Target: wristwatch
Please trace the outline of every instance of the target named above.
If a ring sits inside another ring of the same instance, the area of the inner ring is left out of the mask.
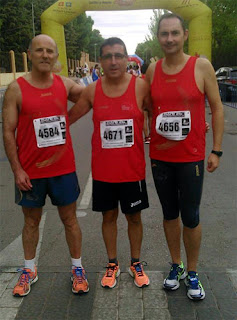
[[[219,157],[221,157],[223,153],[223,151],[217,151],[213,150],[210,152],[218,156]]]

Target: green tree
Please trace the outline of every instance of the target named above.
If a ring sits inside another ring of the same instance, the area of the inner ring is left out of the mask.
[[[33,36],[41,33],[41,22],[40,18],[43,12],[55,2],[55,0],[4,0],[0,0],[0,35],[0,67],[10,73],[10,66],[9,51],[14,49],[16,57],[16,62],[17,70],[23,70],[21,53],[27,50],[29,43]],[[81,50],[89,53],[91,58],[94,59],[95,53],[94,46],[95,42],[98,46],[102,43],[103,39],[98,30],[92,30],[94,22],[90,16],[87,17],[85,13],[83,13],[65,26],[65,37],[67,54],[69,58],[80,59]],[[33,9],[33,16],[32,13],[32,7]]]
[[[200,0],[212,9],[212,63],[215,69],[217,69],[222,66],[237,66],[237,57],[236,53],[237,45],[237,26],[236,22],[237,8],[237,0]],[[146,39],[143,43],[139,43],[136,49],[136,53],[145,59],[146,56],[149,61],[150,55],[150,51],[153,57],[155,56],[162,57],[163,55],[158,44],[156,37],[157,24],[159,19],[160,15],[163,14],[162,10],[153,10],[153,16],[151,19],[151,23],[149,27],[150,34],[146,38]],[[188,42],[186,42],[184,47],[184,51],[187,52],[188,50]],[[188,22],[187,27],[188,29]]]
[[[155,57],[159,58],[163,57],[163,53],[157,40],[157,31],[158,23],[160,16],[169,11],[161,9],[160,9],[156,10],[153,10],[153,15],[150,19],[150,23],[149,28],[150,34],[146,36],[145,40],[143,43],[139,43],[137,46],[136,50],[136,54],[143,58],[143,59],[148,65],[150,63],[150,59],[151,57]]]
[[[212,25],[213,23],[212,32],[212,63],[215,69],[224,66],[237,66],[237,57],[236,53],[237,47],[237,26],[236,22],[237,8],[237,0],[200,0],[212,9]]]
[[[101,35],[99,30],[95,29],[94,29],[91,34],[89,45],[90,62],[91,61],[98,62],[99,54],[99,49],[102,44],[104,40],[104,39]]]
[[[92,32],[93,21],[90,16],[88,18],[85,13],[82,13],[72,21],[66,25],[65,26],[65,34],[66,46],[67,56],[74,59],[80,59],[80,55],[81,51],[89,52],[88,51],[90,40],[90,36]]]

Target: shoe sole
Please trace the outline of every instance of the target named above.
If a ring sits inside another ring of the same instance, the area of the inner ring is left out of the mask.
[[[187,275],[186,270],[181,276],[178,282],[178,284],[173,287],[170,287],[165,285],[165,280],[167,279],[164,279],[163,288],[170,291],[174,291],[178,289],[180,286],[180,280],[184,280],[185,279]]]
[[[115,281],[113,285],[111,286],[107,285],[103,285],[102,283],[102,279],[101,281],[101,285],[103,288],[107,288],[111,289],[115,287],[117,283],[116,278],[118,278],[120,274],[120,269],[118,269],[115,279]]]
[[[137,287],[142,288],[148,286],[149,286],[150,282],[149,277],[148,279],[148,283],[146,284],[140,285],[135,281],[135,277],[133,272],[132,272],[130,268],[129,267],[128,271],[130,275],[130,276],[134,278],[134,283]]]
[[[194,301],[199,301],[204,299],[205,297],[205,293],[200,297],[191,296],[187,291],[187,294],[188,298]]]
[[[88,289],[84,291],[82,290],[77,291],[73,290],[73,289],[72,287],[72,292],[75,294],[81,295],[82,294],[89,292],[89,286]]]
[[[189,299],[196,301],[203,300],[205,297],[205,292],[203,289],[203,295],[201,296],[194,296],[190,295],[188,291],[187,290],[187,295]],[[188,286],[188,284],[185,280],[185,284],[187,288]]]
[[[17,293],[12,295],[15,297],[22,297],[26,296],[30,293],[31,289],[31,285],[38,281],[38,274],[34,279],[34,281],[33,279],[31,283],[30,281],[29,289],[27,293],[23,294],[19,294]]]

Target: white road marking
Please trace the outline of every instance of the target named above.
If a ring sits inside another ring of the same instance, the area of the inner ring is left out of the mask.
[[[5,248],[1,252],[0,266],[3,267],[4,265],[4,279],[9,276],[9,282],[7,288],[2,293],[1,291],[1,295],[0,302],[1,300],[0,315],[1,313],[0,319],[8,320],[12,320],[16,317],[18,310],[23,302],[23,298],[19,299],[15,299],[12,295],[12,288],[8,287],[10,283],[13,278],[10,276],[13,272],[17,272],[16,268],[19,266],[24,266],[24,255],[22,243],[22,235],[20,235],[11,243]],[[47,212],[44,212],[42,216],[39,228],[39,240],[36,252],[36,265],[39,258],[42,240],[43,238],[43,233]],[[16,300],[19,301],[17,305],[15,304]],[[4,280],[3,278],[3,284]]]
[[[7,272],[12,272],[17,271],[14,269],[18,266],[23,266],[24,264],[24,256],[22,242],[22,235],[20,235],[12,242],[5,248],[1,251],[0,256],[1,254],[0,265],[1,267],[5,266],[10,267],[16,267],[14,268],[3,269]],[[36,256],[36,263],[37,263],[39,256],[42,241],[43,233],[47,212],[45,212],[42,216],[39,229],[40,234],[39,235],[39,242],[37,247]]]
[[[79,211],[82,209],[87,209],[90,203],[92,195],[92,177],[91,172],[90,172],[85,189],[84,190],[84,194],[83,192],[82,198],[78,207],[77,206],[77,211],[76,213],[77,217],[83,217],[87,215],[87,213],[83,211]]]

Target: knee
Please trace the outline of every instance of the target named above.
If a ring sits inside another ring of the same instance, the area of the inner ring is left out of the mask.
[[[25,228],[30,229],[37,229],[39,226],[41,219],[41,217],[36,217],[38,218],[29,218],[25,219]]]
[[[128,224],[133,225],[141,225],[142,223],[141,219],[141,215],[140,213],[138,214],[126,214],[126,218],[128,222]]]
[[[117,218],[115,217],[111,217],[103,216],[103,224],[112,224],[110,225],[115,224],[117,223]]]
[[[63,224],[65,228],[72,228],[78,225],[78,222],[76,216],[69,216],[71,217],[66,217],[61,219]]]
[[[189,228],[192,229],[196,228],[199,224],[200,221],[199,216],[199,209],[197,209],[191,213],[189,211],[189,214],[182,215],[182,221],[184,226]]]
[[[118,213],[116,210],[113,210],[109,211],[103,212],[103,224],[115,224],[117,223]]]

